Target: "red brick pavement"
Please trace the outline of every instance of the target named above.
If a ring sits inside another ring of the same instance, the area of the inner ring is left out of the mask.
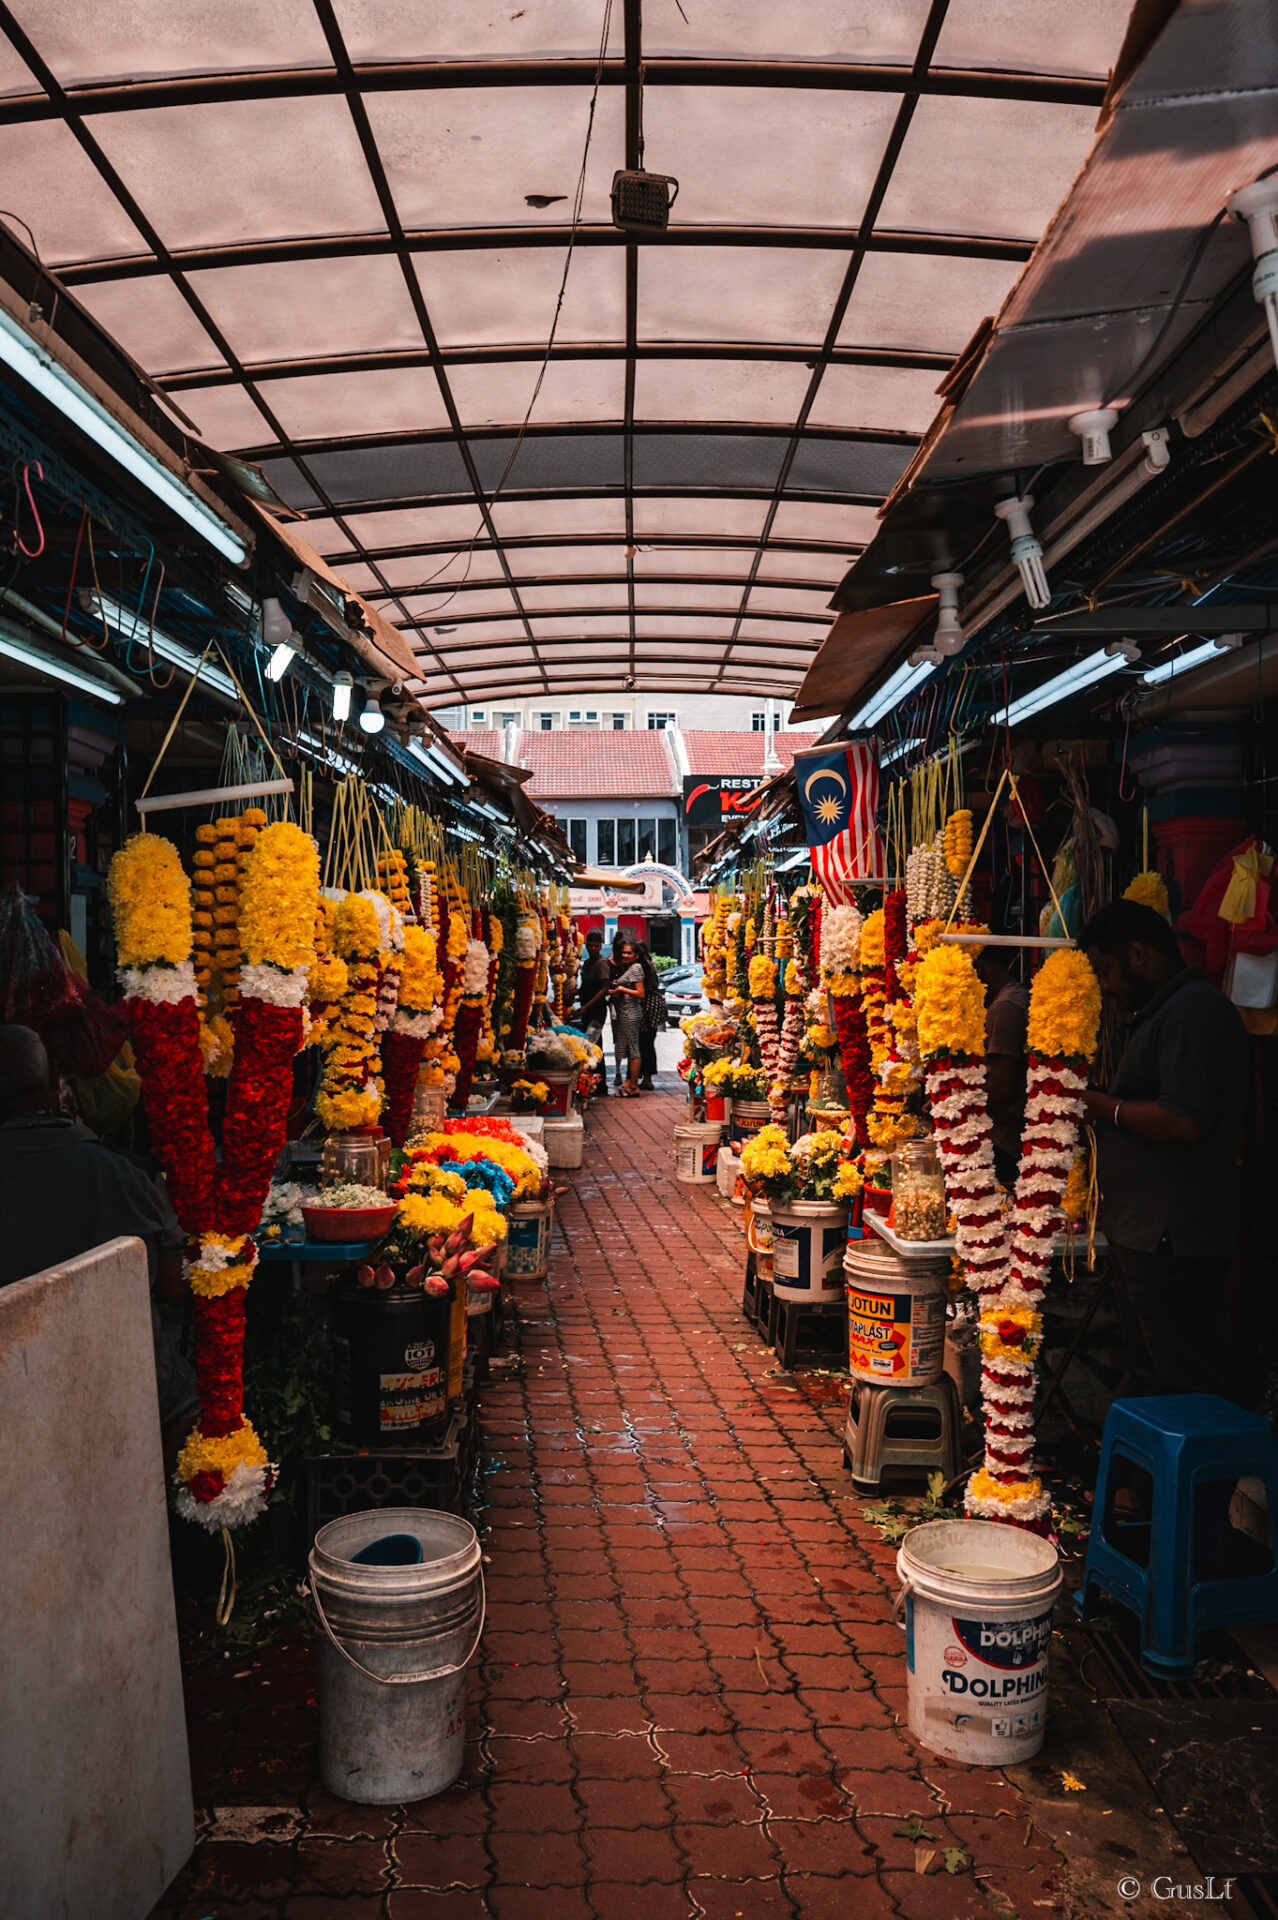
[[[839,1453],[842,1399],[826,1380],[784,1377],[739,1313],[741,1246],[738,1218],[710,1190],[674,1183],[670,1135],[683,1103],[661,1093],[592,1109],[584,1169],[568,1178],[549,1283],[517,1288],[521,1367],[489,1383],[482,1402],[488,1628],[471,1684],[471,1736],[462,1783],[439,1799],[399,1809],[362,1809],[334,1800],[314,1784],[309,1648],[273,1649],[239,1678],[238,1711],[210,1720],[229,1683],[201,1677],[192,1684],[193,1757],[205,1838],[160,1911],[181,1920],[353,1915],[403,1920],[871,1920],[891,1914],[926,1920],[1062,1911],[1060,1857],[1031,1827],[1025,1803],[1001,1774],[947,1765],[918,1750],[906,1731],[903,1641],[891,1622],[895,1555],[859,1517]]]

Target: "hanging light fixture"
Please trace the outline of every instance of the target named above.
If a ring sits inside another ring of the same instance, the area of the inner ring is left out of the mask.
[[[370,689],[366,696],[365,702],[359,715],[358,724],[361,730],[370,735],[379,734],[385,727],[385,715],[382,709],[378,693],[375,689]]]
[[[1254,299],[1264,308],[1274,357],[1278,365],[1278,176],[1270,176],[1236,192],[1228,202],[1229,211],[1236,218],[1248,223],[1255,266],[1252,281]]]
[[[266,677],[276,684],[283,679],[301,648],[302,644],[278,598],[270,597],[262,602],[262,635],[265,642],[272,650],[271,658],[266,668]]]
[[[353,688],[352,675],[344,670],[334,674],[332,714],[335,721],[341,723],[349,719],[351,708]]]
[[[943,657],[953,657],[961,651],[966,638],[958,616],[958,593],[963,584],[964,576],[961,572],[949,571],[932,576],[931,584],[939,595],[938,619],[934,639],[935,648]]]
[[[1034,534],[1028,517],[1035,503],[1031,495],[1009,497],[996,503],[994,509],[995,515],[1007,524],[1011,538],[1011,557],[1019,572],[1027,601],[1034,609],[1043,609],[1050,605],[1050,592],[1043,566],[1041,544]]]

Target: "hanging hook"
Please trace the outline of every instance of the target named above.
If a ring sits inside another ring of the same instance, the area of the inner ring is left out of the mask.
[[[28,559],[39,557],[45,550],[46,538],[37,503],[32,492],[30,476],[33,466],[39,479],[43,483],[44,477],[42,464],[38,461],[23,463],[21,486],[29,504],[38,538],[38,546],[28,547],[22,537],[20,518],[21,495],[19,494],[15,507],[15,539],[20,552]]]

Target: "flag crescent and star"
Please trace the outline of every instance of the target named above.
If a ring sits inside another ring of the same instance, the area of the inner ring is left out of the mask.
[[[813,871],[835,905],[850,897],[853,882],[885,877],[883,846],[876,821],[879,792],[879,744],[873,737],[865,736],[835,745],[801,749],[794,755],[795,775],[805,823]]]

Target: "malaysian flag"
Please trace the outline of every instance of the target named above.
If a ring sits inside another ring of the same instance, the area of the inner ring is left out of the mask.
[[[852,882],[885,877],[884,847],[876,824],[879,788],[878,742],[869,736],[837,744],[798,750],[794,756],[794,773],[805,824],[813,872],[833,904],[844,904],[852,898]]]

